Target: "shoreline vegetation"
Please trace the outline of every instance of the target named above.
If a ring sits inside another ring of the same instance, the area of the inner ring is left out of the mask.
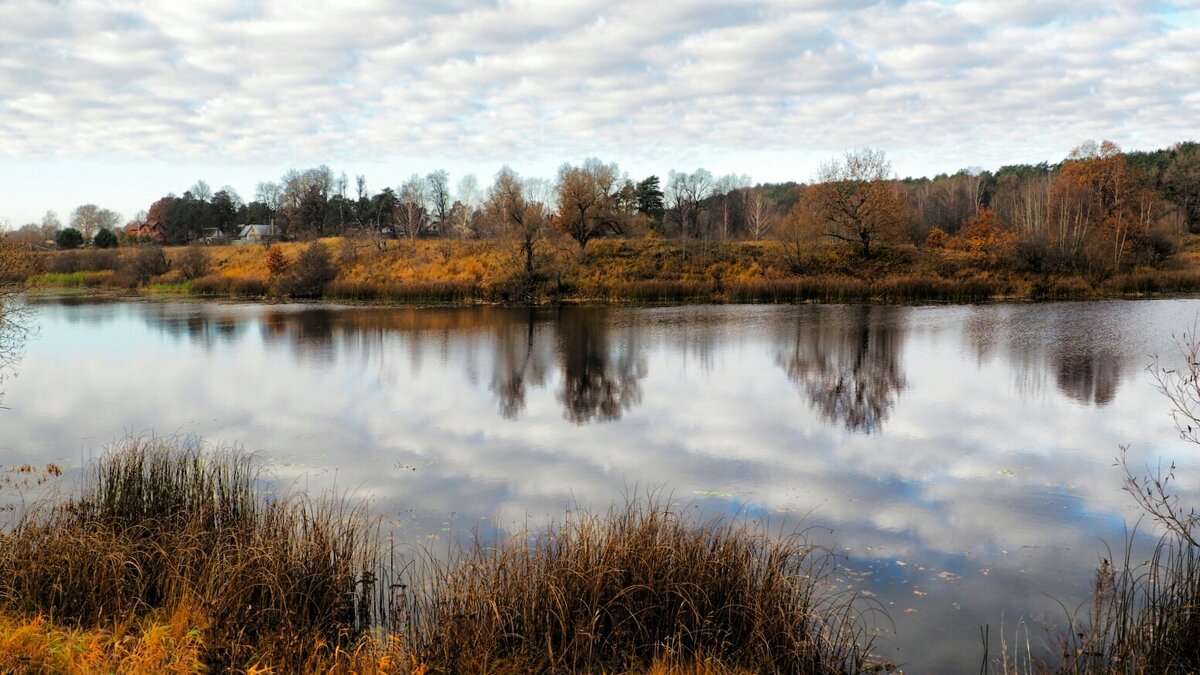
[[[654,238],[595,240],[584,254],[565,245],[543,247],[538,269],[530,275],[512,260],[517,253],[502,242],[445,240],[373,241],[344,237],[270,245],[159,247],[49,252],[30,255],[24,282],[33,291],[254,300],[305,299],[406,304],[712,303],[872,302],[884,303],[1054,300],[1175,295],[1200,292],[1200,236],[1188,236],[1185,249],[1158,266],[1143,266],[1107,275],[1031,272],[966,251],[902,245],[880,246],[867,259],[845,247],[829,243],[795,247],[779,241],[718,243]]]
[[[380,521],[341,495],[276,494],[258,459],[232,449],[208,448],[194,439],[128,438],[87,468],[79,487],[10,512],[10,523],[0,529],[0,671],[147,671],[495,673],[558,672],[617,673],[859,673],[886,668],[871,661],[871,601],[836,591],[828,581],[836,558],[801,531],[770,532],[763,523],[731,518],[702,519],[664,496],[648,495],[602,513],[569,510],[563,520],[540,529],[515,532],[495,542],[474,541],[443,557],[418,544],[397,544],[381,534]],[[3,485],[52,481],[62,470],[18,467]]]
[[[1003,166],[994,172],[974,168],[931,178],[897,178],[884,152],[866,147],[825,163],[809,183],[753,184],[747,175],[715,176],[705,169],[633,180],[615,164],[590,157],[579,165],[563,164],[553,179],[524,177],[503,166],[486,188],[467,175],[453,191],[447,171],[411,175],[401,186],[372,193],[362,175],[352,181],[325,166],[289,171],[277,182],[261,182],[248,203],[229,186],[215,192],[202,180],[181,195],[167,194],[120,229],[118,215],[90,203],[77,208],[67,229],[52,214],[0,236],[0,247],[29,254],[23,276],[0,259],[0,282],[29,280],[43,287],[150,291],[210,297],[292,298],[413,303],[700,302],[970,302],[999,299],[1042,300],[1200,292],[1200,143],[1186,141],[1161,150],[1125,152],[1116,143],[1087,141],[1057,164]],[[250,245],[219,246],[236,240]]]

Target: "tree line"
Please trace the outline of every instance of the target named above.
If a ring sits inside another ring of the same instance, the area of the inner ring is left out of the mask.
[[[384,243],[389,239],[434,237],[472,239],[512,237],[524,252],[526,268],[532,272],[535,242],[551,233],[571,238],[583,249],[596,238],[658,236],[707,241],[779,239],[794,245],[797,251],[818,240],[842,243],[859,255],[870,256],[878,246],[899,243],[964,250],[985,259],[1010,261],[1037,270],[1125,267],[1157,261],[1172,253],[1182,231],[1200,231],[1200,144],[1187,142],[1151,152],[1123,152],[1115,143],[1084,142],[1058,164],[1010,165],[993,172],[974,168],[922,179],[896,177],[884,152],[867,148],[826,163],[810,183],[753,184],[748,176],[716,176],[703,168],[634,180],[616,165],[592,157],[577,165],[563,164],[554,179],[523,177],[504,166],[486,188],[471,174],[453,183],[446,170],[411,176],[394,188],[369,189],[365,177],[336,174],[327,166],[288,171],[277,181],[260,182],[248,203],[230,186],[214,191],[201,180],[181,195],[166,194],[118,230],[119,215],[90,203],[77,208],[64,229],[53,212],[9,235],[32,242],[57,239],[60,247],[115,245],[146,223],[159,227],[164,244],[185,244],[214,233],[234,238],[247,223],[268,225],[286,238],[307,239],[331,236],[362,236]]]

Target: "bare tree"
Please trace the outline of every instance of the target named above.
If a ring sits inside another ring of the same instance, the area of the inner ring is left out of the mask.
[[[196,200],[207,202],[211,200],[214,193],[208,183],[203,180],[197,180],[195,184],[188,190]]]
[[[745,187],[741,189],[744,206],[748,233],[753,240],[759,240],[769,232],[773,224],[774,216],[773,208],[762,187]]]
[[[449,174],[444,170],[438,170],[426,175],[430,213],[439,232],[448,228],[448,219],[452,203],[449,182]]]
[[[399,202],[396,208],[394,217],[397,235],[402,234],[411,239],[415,239],[424,233],[428,219],[428,215],[426,207],[426,183],[419,175],[414,174],[402,184],[399,190]]]
[[[114,229],[120,221],[120,214],[101,208],[94,204],[84,204],[74,210],[71,217],[71,226],[81,232],[86,242],[90,242],[100,229]]]
[[[280,183],[268,182],[259,182],[256,187],[255,199],[265,205],[268,215],[269,225],[274,229],[275,216],[281,206],[284,192],[283,188]]]
[[[482,206],[484,197],[475,174],[467,174],[460,179],[457,186],[456,195],[456,200],[460,202],[469,209],[473,210]]]
[[[542,188],[537,181],[524,181],[516,172],[505,166],[497,174],[488,194],[484,209],[496,229],[515,242],[519,252],[518,260],[527,280],[533,280],[537,273],[535,254],[537,245],[543,235],[548,213],[545,203],[538,197]]]
[[[1186,332],[1176,341],[1184,364],[1182,369],[1168,368],[1156,356],[1148,367],[1157,390],[1167,398],[1175,425],[1181,439],[1200,448],[1200,336],[1197,332],[1199,326],[1195,323],[1192,329]],[[1178,494],[1171,483],[1175,481],[1175,463],[1171,464],[1167,473],[1150,474],[1138,477],[1130,468],[1125,454],[1127,449],[1123,446],[1120,462],[1125,472],[1125,489],[1142,508],[1169,531],[1194,548],[1200,548],[1200,516],[1194,509],[1181,504]]]
[[[710,172],[701,168],[690,174],[682,172],[671,171],[668,176],[666,200],[678,221],[681,235],[685,237],[699,233],[699,215],[706,207],[705,201],[711,196],[714,179]]]

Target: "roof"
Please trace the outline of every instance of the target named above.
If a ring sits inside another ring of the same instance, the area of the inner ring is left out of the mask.
[[[251,236],[262,237],[276,236],[278,234],[272,225],[254,224],[247,224],[239,231],[239,238],[246,238]]]

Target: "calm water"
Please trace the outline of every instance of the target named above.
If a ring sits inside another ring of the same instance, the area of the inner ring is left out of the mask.
[[[891,617],[876,651],[916,672],[958,672],[979,668],[981,624],[1011,629],[1023,618],[1035,651],[1048,641],[1041,624],[1060,625],[1063,611],[1086,601],[1093,568],[1136,518],[1112,460],[1126,444],[1136,463],[1176,460],[1186,489],[1200,487],[1200,458],[1175,435],[1163,401],[1144,369],[1153,353],[1178,363],[1171,335],[1194,325],[1200,300],[949,307],[743,306],[664,308],[575,308],[558,310],[327,308],[176,303],[42,304],[38,316],[40,329],[7,387],[0,422],[0,464],[57,462],[75,468],[126,432],[193,433],[263,452],[283,481],[311,489],[354,489],[411,538],[442,539],[478,527],[484,532],[559,515],[572,503],[603,508],[631,493],[658,487],[711,513],[735,511],[827,528],[813,534],[849,557],[836,583],[875,597]]]

